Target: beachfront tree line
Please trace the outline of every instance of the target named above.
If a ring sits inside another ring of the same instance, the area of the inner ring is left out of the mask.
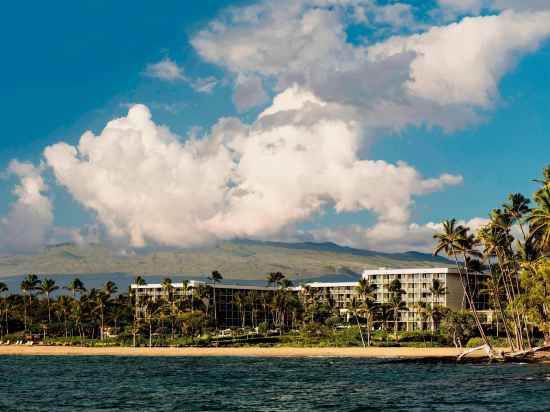
[[[519,193],[510,194],[501,207],[493,209],[490,213],[488,223],[472,234],[468,227],[458,224],[455,219],[444,221],[442,231],[434,236],[437,241],[434,253],[438,254],[443,252],[455,261],[465,293],[466,306],[471,312],[474,318],[475,325],[483,344],[479,347],[486,350],[491,357],[503,357],[496,353],[482,320],[474,304],[475,289],[477,285],[473,284],[471,274],[482,271],[487,273],[487,278],[483,285],[483,292],[488,295],[496,318],[497,325],[502,325],[511,353],[519,356],[542,348],[534,348],[534,333],[538,332],[544,334],[544,345],[550,345],[550,165],[543,170],[543,178],[535,180],[540,186],[534,194],[532,201]]]
[[[126,293],[119,293],[116,284],[110,281],[100,288],[87,289],[78,277],[62,288],[51,278],[40,279],[34,274],[27,275],[20,285],[21,294],[8,294],[8,287],[0,282],[0,340],[6,335],[25,337],[55,338],[83,342],[90,339],[100,340],[119,334],[129,336],[135,345],[139,336],[145,337],[147,345],[152,345],[154,340],[171,340],[181,337],[192,337],[217,333],[223,328],[219,319],[216,290],[212,285],[224,279],[217,270],[208,277],[211,283],[190,287],[187,281],[182,282],[182,287],[175,288],[170,278],[164,278],[161,282],[162,293],[158,296],[137,296],[130,290]],[[239,315],[240,330],[255,330],[262,334],[272,333],[279,334],[297,330],[312,336],[321,336],[327,330],[347,322],[357,325],[363,345],[370,345],[372,329],[391,331],[397,336],[397,326],[402,312],[408,310],[402,299],[403,292],[399,280],[395,280],[389,285],[390,301],[384,304],[375,303],[375,288],[364,279],[360,280],[346,311],[342,313],[331,296],[323,293],[320,289],[303,286],[298,293],[292,290],[293,283],[279,271],[267,275],[267,285],[273,287],[273,291],[262,291],[252,290],[235,293],[233,299],[234,309]],[[447,309],[423,301],[415,310],[422,311],[421,329],[426,329],[427,320],[434,320],[433,332],[448,313]],[[446,289],[438,280],[434,280],[431,289],[432,295],[435,299],[447,293]],[[136,285],[145,285],[146,281],[140,275],[133,280]]]

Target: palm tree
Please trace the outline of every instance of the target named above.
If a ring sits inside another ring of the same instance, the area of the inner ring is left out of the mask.
[[[272,272],[268,274],[267,281],[268,286],[278,287],[282,284],[281,283],[285,277],[281,272]]]
[[[432,298],[431,308],[433,312],[437,311],[437,307],[439,306],[439,298],[448,294],[448,288],[438,279],[432,279],[432,285],[429,290]],[[434,332],[437,327],[436,322],[436,317],[432,316],[431,331]]]
[[[389,301],[389,307],[393,314],[394,331],[394,335],[397,339],[398,324],[400,312],[407,309],[406,305],[399,295],[394,294],[390,296]]]
[[[448,288],[444,286],[443,282],[442,282],[438,279],[433,279],[432,281],[432,285],[429,290],[431,294],[432,298],[432,306],[434,306],[436,302],[434,301],[438,301],[440,297],[448,294]]]
[[[3,316],[1,315],[5,314],[5,320],[6,320],[5,324],[6,334],[8,333],[7,331],[8,327],[7,318],[7,300],[6,296],[2,296],[7,292],[8,292],[8,288],[6,284],[4,282],[0,282],[0,297],[2,297],[3,305],[3,310],[0,314],[0,324],[1,324],[3,320]],[[1,327],[0,326],[0,331],[1,331],[5,328]],[[0,332],[0,338],[3,336]]]
[[[80,345],[83,346],[84,342],[84,331],[82,326],[83,316],[84,318],[83,304],[82,300],[73,299],[71,311],[70,315],[78,331],[80,339]]]
[[[104,340],[105,316],[108,302],[110,298],[108,294],[103,291],[100,291],[96,293],[95,292],[93,301],[94,307],[94,311],[98,313],[100,318],[100,340]]]
[[[71,298],[65,295],[59,296],[55,305],[57,313],[62,320],[64,325],[65,335],[66,340],[68,336],[68,321],[72,300]]]
[[[172,284],[172,280],[169,278],[164,278],[161,282],[161,286],[164,293],[165,298],[170,304],[172,303],[172,299],[173,293],[174,288]]]
[[[360,304],[356,296],[353,296],[350,301],[349,303],[348,310],[354,315],[359,330],[362,343],[363,347],[365,348],[366,346],[361,327],[357,315]]]
[[[429,317],[431,312],[431,305],[428,303],[422,301],[415,303],[414,308],[415,310],[420,319],[420,328],[423,332],[425,329],[425,325],[426,321]]]
[[[48,323],[52,322],[51,321],[51,302],[50,298],[53,291],[60,289],[56,285],[54,280],[50,278],[45,278],[36,288],[41,294],[45,295],[47,301],[48,313]]]
[[[116,284],[112,281],[107,281],[104,285],[102,289],[104,293],[108,295],[108,297],[110,297],[118,291],[118,288]]]
[[[492,308],[493,307],[499,310],[495,311],[496,325],[496,335],[499,336],[499,317],[501,317],[510,348],[514,347],[508,328],[507,321],[501,302],[503,294],[501,286],[502,278],[502,274],[493,267],[491,269],[491,276],[486,279],[484,283],[484,287],[480,292],[487,295],[491,304],[492,302]]]
[[[208,279],[212,281],[213,285],[213,298],[214,314],[215,326],[217,329],[217,312],[216,291],[216,283],[222,282],[223,278],[223,277],[219,271],[215,270],[211,272],[211,276]]]
[[[370,347],[370,339],[372,326],[374,319],[374,314],[377,309],[377,305],[375,304],[376,296],[376,285],[370,284],[366,278],[361,278],[358,283],[356,290],[361,302],[360,306],[360,310],[364,313],[367,320],[367,343]]]
[[[531,210],[531,215],[526,219],[530,226],[530,231],[529,238],[533,238],[538,245],[541,251],[545,252],[550,250],[550,187],[545,187],[539,192],[535,200],[539,206]]]
[[[494,351],[487,338],[475,306],[469,292],[469,289],[464,279],[463,268],[458,261],[458,253],[465,253],[469,246],[470,238],[468,234],[468,229],[461,225],[457,225],[456,219],[442,221],[443,231],[434,235],[434,239],[439,240],[434,250],[434,256],[443,252],[454,258],[455,262],[463,288],[464,294],[473,313],[477,327],[490,356],[494,356]]]
[[[245,295],[239,292],[236,292],[234,296],[234,301],[239,310],[240,317],[241,321],[241,327],[245,329],[246,309],[247,300]]]
[[[289,279],[284,278],[284,279],[281,280],[280,285],[281,289],[288,289],[292,287],[293,286],[293,282]]]
[[[365,299],[359,307],[359,310],[362,315],[367,321],[367,346],[370,346],[371,340],[371,330],[374,324],[375,318],[379,310],[379,304],[373,299]]]
[[[530,210],[529,206],[530,200],[526,198],[520,193],[513,193],[508,196],[509,203],[505,203],[503,206],[505,211],[511,216],[512,220],[512,224],[518,224],[523,235],[524,241],[526,238],[526,234],[524,230],[522,222],[524,217]]]
[[[140,276],[137,276],[134,280],[134,284],[141,286],[145,285],[147,284],[144,278]]]
[[[368,279],[364,278],[361,278],[358,283],[356,290],[357,292],[361,297],[363,301],[370,300],[376,300],[376,285],[372,284],[369,283]]]
[[[75,278],[66,286],[62,289],[70,290],[73,298],[76,298],[76,293],[82,294],[81,293],[87,290],[85,289],[84,284],[79,278]]]
[[[28,296],[29,304],[29,308],[27,312],[27,306],[25,301],[24,303],[24,328],[26,332],[28,330],[27,325],[30,329],[31,316],[32,298],[32,293],[40,282],[38,278],[35,274],[28,274],[25,279],[21,283],[20,288],[24,295]]]
[[[255,328],[257,323],[256,319],[258,312],[258,307],[257,309],[258,301],[258,292],[255,290],[250,290],[246,295],[246,301],[250,308],[251,314],[251,324],[252,328]]]

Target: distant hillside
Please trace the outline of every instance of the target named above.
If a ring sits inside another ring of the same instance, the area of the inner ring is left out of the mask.
[[[419,266],[423,267],[446,266],[453,265],[449,260],[417,252],[395,253],[385,253],[349,248],[330,243],[296,243],[264,242],[248,240],[234,240],[203,248],[153,251],[129,255],[113,254],[109,248],[100,245],[82,246],[65,244],[48,247],[43,253],[36,255],[21,255],[0,257],[0,276],[7,277],[28,273],[47,274],[82,274],[153,275],[184,275],[188,277],[196,277],[209,273],[215,269],[219,270],[226,279],[236,279],[263,280],[268,272],[279,271],[294,279],[307,279],[328,276],[356,277],[366,268]]]

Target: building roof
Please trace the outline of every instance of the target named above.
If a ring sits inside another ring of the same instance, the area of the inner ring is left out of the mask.
[[[334,287],[355,287],[358,285],[358,281],[354,282],[314,282],[304,284],[306,285],[313,288]]]
[[[278,288],[272,287],[249,285],[228,284],[216,283],[216,284],[192,280],[187,283],[187,286],[191,288],[196,287],[202,285],[207,285],[211,287],[215,287],[217,289],[231,289],[254,290],[275,290]],[[155,284],[149,284],[141,285],[131,284],[131,289],[162,289],[162,285],[159,283]],[[171,284],[175,288],[182,288],[185,284],[182,282],[175,282]]]
[[[375,275],[394,274],[459,274],[456,268],[439,267],[441,268],[398,268],[394,269],[388,268],[383,268],[368,270],[363,271],[363,277]]]

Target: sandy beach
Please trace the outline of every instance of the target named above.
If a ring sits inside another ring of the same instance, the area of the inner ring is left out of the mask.
[[[215,348],[211,347],[205,348],[194,347],[184,348],[164,348],[160,347],[148,348],[142,347],[138,348],[126,347],[80,347],[46,346],[5,345],[0,347],[0,355],[30,355],[67,356],[233,356],[256,357],[316,357],[323,356],[369,358],[402,358],[406,359],[431,358],[435,359],[452,358],[458,355],[462,350],[454,348],[416,348],[394,347],[390,348],[372,347],[368,348],[352,347],[329,347],[325,348],[317,347],[274,347],[270,348],[254,347],[231,347]],[[483,357],[483,352],[478,352],[471,355],[471,357]]]

